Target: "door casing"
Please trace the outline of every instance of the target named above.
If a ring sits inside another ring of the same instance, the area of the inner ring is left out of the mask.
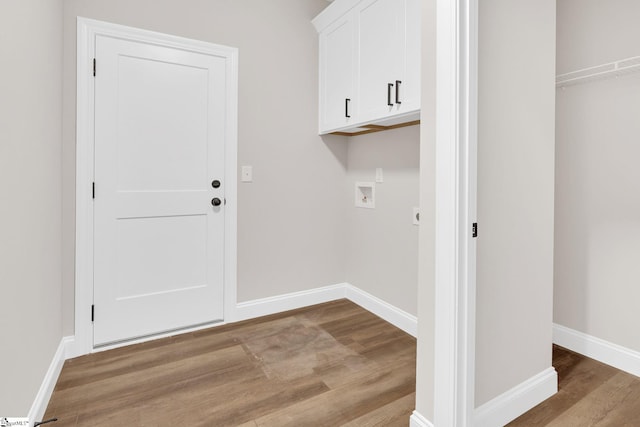
[[[97,351],[93,346],[93,331],[91,319],[91,306],[93,302],[93,206],[92,189],[94,177],[94,91],[93,60],[95,56],[95,39],[97,34],[156,44],[224,57],[226,61],[226,103],[227,107],[225,125],[225,195],[226,199],[224,241],[224,323],[232,321],[236,318],[237,236],[237,100],[238,50],[234,48],[90,19],[78,17],[77,24],[77,107],[76,142],[76,216],[75,279],[75,338],[69,349],[68,357],[75,357]],[[129,344],[163,336],[162,334],[128,342]],[[124,344],[100,347],[100,351]]]
[[[436,95],[436,186],[435,204],[436,216],[435,259],[435,299],[434,426],[471,427],[475,424],[475,341],[476,317],[476,243],[472,224],[477,222],[477,178],[478,16],[478,0],[437,0]]]

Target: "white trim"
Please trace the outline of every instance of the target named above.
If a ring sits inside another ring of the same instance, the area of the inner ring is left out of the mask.
[[[557,324],[553,324],[553,342],[558,345],[629,373],[640,377],[640,352],[589,335]]]
[[[427,419],[418,412],[414,411],[411,416],[410,419],[410,427],[433,427],[433,424]]]
[[[345,297],[351,301],[407,333],[417,338],[417,317],[410,314],[372,295],[350,284],[345,284]]]
[[[90,42],[90,32],[89,23],[82,18],[78,18],[77,25],[77,48],[76,153],[76,213],[75,270],[75,337],[74,344],[70,350],[73,356],[77,356],[91,352],[92,346],[92,332],[89,308],[93,300],[92,287],[87,284],[92,283],[93,271],[92,265],[93,255],[93,205],[90,198],[93,175],[93,144],[88,141],[93,141],[94,127],[93,121],[94,113],[94,105],[93,101],[94,85],[94,78],[88,78],[90,69],[90,62],[94,56],[94,45]]]
[[[329,286],[275,296],[238,303],[236,310],[236,321],[246,320],[277,313],[344,298],[344,284],[337,284]]]
[[[185,333],[273,314],[346,298],[412,336],[417,337],[417,317],[394,306],[348,283],[342,283],[323,287],[238,303],[234,310],[234,316],[232,320],[215,324],[202,325],[129,341],[124,344],[116,344],[93,349],[94,353],[127,345],[131,345],[178,334]],[[69,344],[67,358],[77,357],[85,353],[78,354],[73,343]]]
[[[435,308],[435,331],[434,424],[438,426],[457,427],[473,426],[475,370],[475,241],[471,235],[471,224],[475,222],[476,176],[477,61],[477,0],[437,0],[436,95],[436,167]]]
[[[311,21],[318,33],[322,31],[336,20],[347,13],[363,0],[343,0],[338,2],[333,3],[328,6]]]
[[[42,382],[39,390],[28,414],[29,423],[30,427],[37,421],[41,421],[44,415],[50,399],[63,366],[66,359],[67,349],[73,342],[73,337],[64,337],[61,340]]]
[[[64,349],[65,351],[64,356],[65,360],[67,360],[75,357],[72,352],[73,349],[75,345],[75,336],[65,336],[67,337],[63,337],[62,341],[64,342]]]
[[[227,85],[226,103],[228,115],[226,126],[225,161],[225,242],[224,251],[225,255],[224,270],[224,321],[229,322],[235,321],[236,317],[237,291],[237,222],[238,200],[237,186],[238,182],[238,172],[237,168],[238,160],[237,154],[238,150],[238,68],[239,54],[237,48],[229,48],[226,72]]]
[[[557,374],[554,368],[551,367],[527,380],[483,405],[476,410],[474,427],[502,427],[556,393],[558,385]]]
[[[226,322],[235,320],[237,267],[237,93],[238,49],[199,41],[78,17],[77,22],[77,114],[76,147],[76,248],[75,297],[75,340],[68,351],[73,357],[93,352],[93,332],[90,317],[90,309],[93,299],[93,211],[91,189],[94,173],[93,151],[94,119],[94,80],[91,72],[95,50],[94,40],[97,35],[104,35],[120,37],[208,54],[213,54],[227,58],[227,104],[225,158],[225,253],[224,316]]]
[[[237,316],[236,321],[246,320],[336,300],[346,298],[407,333],[415,337],[417,333],[417,318],[410,314],[348,283],[342,283],[334,285],[260,299],[238,303],[236,310]]]

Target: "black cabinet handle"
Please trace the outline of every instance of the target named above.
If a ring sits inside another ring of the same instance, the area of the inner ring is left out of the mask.
[[[397,104],[401,104],[401,102],[399,98],[399,93],[400,85],[402,82],[398,80],[396,80],[395,85],[396,83],[395,98],[395,103]]]
[[[393,83],[388,83],[387,98],[388,102],[387,104],[388,106],[392,106],[394,105],[391,100],[391,94],[393,86],[394,86]]]
[[[350,118],[351,117],[349,113],[349,106],[351,99],[347,98],[345,100],[345,116],[346,118]]]

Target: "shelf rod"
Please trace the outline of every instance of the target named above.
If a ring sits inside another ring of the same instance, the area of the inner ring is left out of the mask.
[[[631,57],[625,59],[579,70],[562,74],[556,76],[556,87],[563,87],[605,79],[633,73],[640,71],[640,57]]]

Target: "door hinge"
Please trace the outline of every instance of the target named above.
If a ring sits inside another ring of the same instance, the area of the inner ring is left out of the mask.
[[[472,226],[472,237],[475,238],[478,236],[478,227],[477,223],[473,223]]]
[[[94,322],[95,316],[95,307],[92,303],[91,308],[91,321]]]
[[[93,75],[95,78],[96,74],[96,58],[93,58]]]
[[[92,199],[95,199],[95,182],[92,182]]]

